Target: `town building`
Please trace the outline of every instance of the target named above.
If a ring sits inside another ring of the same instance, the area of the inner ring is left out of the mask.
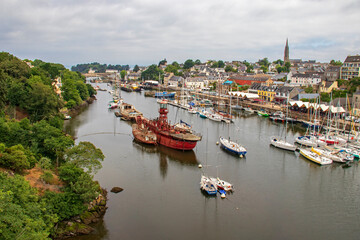
[[[227,79],[236,83],[236,84],[241,86],[245,85],[249,85],[250,86],[254,83],[261,83],[262,85],[266,85],[268,86],[272,84],[273,82],[273,81],[270,76],[262,75],[258,76],[254,75],[255,76],[236,75],[233,75],[231,76]]]
[[[317,73],[296,73],[292,75],[290,80],[291,82],[291,84],[302,86],[306,86],[315,85],[319,84],[321,81],[321,74]]]
[[[340,68],[342,67],[338,66],[330,66],[328,67],[327,67],[324,73],[324,80],[326,81],[330,81],[332,82],[338,80],[336,79],[340,79]]]
[[[358,55],[354,55],[356,56],[348,56],[345,60],[340,70],[340,78],[345,80],[349,80],[355,77],[360,77],[360,56]]]

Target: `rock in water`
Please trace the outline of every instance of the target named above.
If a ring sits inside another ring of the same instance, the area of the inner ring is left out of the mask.
[[[115,193],[119,193],[119,192],[123,191],[123,189],[119,187],[113,187],[111,190],[111,192]]]

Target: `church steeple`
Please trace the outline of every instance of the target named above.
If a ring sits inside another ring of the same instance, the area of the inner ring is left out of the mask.
[[[289,48],[288,43],[288,39],[287,37],[286,44],[284,52],[284,63],[289,62]]]

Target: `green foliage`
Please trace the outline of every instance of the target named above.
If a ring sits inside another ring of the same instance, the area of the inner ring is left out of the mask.
[[[17,172],[21,172],[25,169],[29,169],[30,167],[30,162],[27,155],[26,155],[24,147],[21,145],[16,145],[9,148],[6,148],[4,152],[0,155],[0,165],[6,168],[13,170]]]
[[[108,69],[117,70],[119,71],[124,70],[128,70],[130,69],[129,65],[112,65],[102,64],[95,62],[92,63],[80,64],[75,65],[77,66],[72,66],[70,70],[75,71],[83,73],[87,73],[91,67],[94,71],[98,73],[103,73]]]
[[[185,61],[184,64],[183,68],[185,69],[189,69],[193,67],[195,64],[193,60],[191,59],[189,59]]]
[[[179,69],[180,67],[180,65],[175,61],[170,65],[172,65]]]
[[[166,69],[165,67],[165,72],[171,72],[175,74],[173,75],[179,75],[178,70],[180,68],[173,65],[167,65]]]
[[[88,99],[89,97],[88,87],[84,84],[85,83],[81,81],[77,81],[76,84],[76,88],[79,93],[80,96],[83,101]]]
[[[308,93],[313,93],[313,87],[311,86],[307,86],[309,87],[305,88],[305,92]]]
[[[101,163],[104,159],[104,156],[101,150],[95,147],[92,143],[88,142],[80,142],[79,144],[71,148],[66,150],[65,158],[67,162],[70,162],[78,167],[85,168],[90,174],[94,174],[95,173],[102,167]]]
[[[16,175],[13,177],[7,177],[5,173],[0,173],[0,239],[44,239],[48,239],[49,233],[57,219],[56,215],[52,214],[47,211],[47,206],[39,200],[35,190],[31,188],[27,181],[25,181],[23,177]]]
[[[100,188],[98,184],[94,182],[92,178],[89,174],[85,173],[83,173],[77,180],[76,182],[70,182],[70,189],[79,196],[83,203],[88,203],[93,200],[98,196],[100,192]]]
[[[125,69],[124,71],[123,69],[120,73],[121,79],[125,79],[126,73]]]
[[[6,103],[7,90],[6,85],[6,77],[7,77],[4,71],[5,70],[0,69],[0,113],[3,110]]]
[[[167,63],[166,57],[165,59],[161,60],[158,65],[160,67],[162,65],[166,65]]]
[[[269,67],[270,63],[268,60],[268,58],[266,58],[259,60],[258,63],[260,66],[263,66],[267,69]]]
[[[86,84],[89,96],[92,97],[95,95],[96,95],[96,91],[92,86],[91,84]]]
[[[280,59],[277,60],[273,62],[273,63],[277,64],[281,66],[284,64],[284,61]]]
[[[79,178],[84,172],[82,168],[76,166],[75,164],[71,163],[64,163],[59,169],[59,176],[61,180],[67,183],[73,182],[77,182]]]
[[[201,61],[198,59],[196,60],[195,60],[194,64],[197,65],[201,65]]]
[[[51,159],[50,159],[46,157],[42,157],[42,159],[41,157],[38,163],[41,169],[43,169],[47,170],[52,169],[52,166]]]
[[[331,65],[338,66],[342,66],[343,63],[339,60],[335,61],[336,60],[331,60],[330,63]]]
[[[71,218],[73,216],[81,214],[81,213],[87,209],[79,195],[76,194],[71,192],[57,193],[47,191],[44,196],[42,200],[42,201],[47,208],[49,212],[50,213],[56,215],[60,221]]]
[[[53,184],[54,182],[54,177],[51,171],[44,171],[44,172],[40,177],[40,179],[44,181],[45,183],[49,184]]]
[[[138,65],[135,65],[133,69],[134,72],[138,72],[140,69]]]
[[[247,66],[246,72],[249,73],[253,72],[254,67],[252,66],[254,65],[251,65]]]
[[[153,64],[154,65],[149,66],[147,70],[143,71],[141,74],[141,78],[145,80],[156,80],[160,81],[159,76],[163,74],[163,71],[159,69],[157,65]]]
[[[12,78],[16,79],[25,78],[29,78],[30,76],[30,69],[28,65],[24,62],[12,55],[8,53],[4,52],[0,52],[0,69],[3,69],[6,74]]]
[[[260,69],[264,72],[262,73],[267,73],[268,71],[268,67],[264,66],[261,66]]]
[[[321,93],[320,94],[320,101],[323,102],[330,102],[331,98],[330,99],[330,94],[323,92]]]

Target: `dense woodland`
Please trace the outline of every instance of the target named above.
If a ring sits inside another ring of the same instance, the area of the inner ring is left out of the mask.
[[[100,167],[105,155],[90,142],[81,142],[76,146],[74,140],[63,132],[63,115],[59,110],[65,107],[70,108],[76,107],[96,93],[92,86],[85,83],[84,79],[79,73],[70,71],[60,64],[48,63],[39,60],[29,61],[34,67],[30,68],[25,62],[6,52],[0,52],[0,239],[47,239],[54,235],[54,227],[58,222],[79,214],[87,209],[87,203],[96,198],[100,192],[100,187],[93,179],[93,175]],[[58,191],[41,191],[31,186],[25,178],[29,171],[36,168],[42,172],[41,178],[42,182],[58,186]],[[54,91],[53,80],[61,76],[63,96],[57,96]],[[22,112],[26,117],[19,120],[16,116],[16,112]]]
[[[104,64],[102,64],[95,62],[94,63],[78,64],[76,66],[72,66],[71,69],[72,71],[76,71],[82,73],[89,73],[87,72],[91,69],[90,68],[96,72],[97,73],[103,73],[107,70],[116,70],[120,71],[124,70],[128,70],[130,69],[129,65],[114,65],[108,64],[110,65]]]

